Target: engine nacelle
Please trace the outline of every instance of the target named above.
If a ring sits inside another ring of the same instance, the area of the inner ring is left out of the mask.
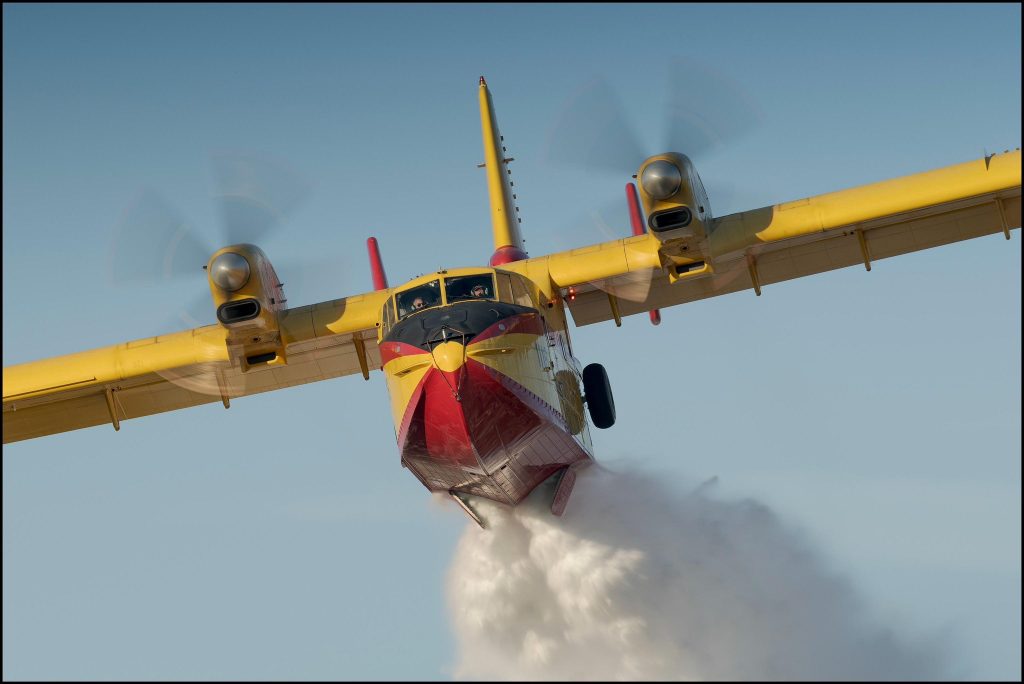
[[[638,185],[647,218],[647,230],[664,242],[675,240],[699,241],[706,237],[706,228],[711,218],[710,207],[702,184],[689,158],[679,153],[666,153],[651,157],[643,163],[637,173]]]
[[[710,272],[710,267],[705,263],[707,239],[712,217],[706,193],[690,158],[678,153],[666,153],[651,157],[642,164],[637,174],[639,192],[647,218],[647,231],[662,243],[660,252],[673,282],[679,278],[697,276]]]
[[[278,314],[284,307],[283,286],[269,260],[261,249],[251,244],[238,244],[222,248],[214,253],[207,265],[209,284],[218,320],[229,332],[227,342],[233,358],[237,358],[243,372],[259,364],[285,363],[284,349],[280,336]]]

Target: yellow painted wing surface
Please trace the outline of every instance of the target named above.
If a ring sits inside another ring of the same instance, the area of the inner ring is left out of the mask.
[[[568,305],[577,326],[615,319],[616,309],[621,317],[775,283],[858,264],[869,266],[874,261],[991,234],[1005,234],[1021,225],[1021,158],[1019,150],[940,169],[717,218],[711,223],[708,239],[681,258],[650,233],[508,265],[541,281],[546,274],[552,285],[567,294]],[[669,277],[680,262],[696,266],[681,277]]]
[[[378,313],[389,292],[383,291],[282,311],[279,315],[281,343],[287,363],[272,362],[253,365],[244,372],[241,355],[227,346],[227,331],[218,324],[65,356],[3,368],[3,443],[7,443],[102,424],[119,425],[120,421],[207,403],[223,402],[226,407],[233,398],[381,368],[376,335]]]
[[[568,307],[579,326],[818,273],[995,233],[1021,227],[1020,151],[946,168],[718,218],[711,224],[707,239],[686,252],[649,234],[508,264],[501,267],[527,275],[548,296],[569,292]],[[244,353],[227,344],[228,332],[218,325],[5,368],[3,372],[3,443],[107,423],[116,426],[123,420],[237,397],[380,368],[376,331],[379,311],[390,292],[386,290],[284,311],[279,313],[280,357],[274,361],[245,368]]]

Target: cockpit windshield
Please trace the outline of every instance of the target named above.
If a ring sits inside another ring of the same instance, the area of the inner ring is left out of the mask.
[[[457,277],[449,277],[445,279],[447,300],[449,304],[459,301],[470,300],[496,300],[493,277],[491,273]]]
[[[399,319],[404,318],[408,315],[417,311],[441,305],[440,280],[434,280],[398,294],[396,298],[397,302]]]
[[[469,340],[499,321],[513,316],[538,314],[536,298],[530,291],[532,283],[519,274],[501,271],[473,271],[460,269],[458,273],[439,272],[438,277],[428,282],[416,281],[407,285],[384,304],[381,312],[379,341],[395,341],[430,350],[453,335]]]

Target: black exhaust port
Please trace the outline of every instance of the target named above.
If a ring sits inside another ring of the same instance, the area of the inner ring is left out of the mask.
[[[684,206],[651,215],[649,219],[649,225],[653,231],[660,232],[675,229],[689,225],[692,219],[692,213],[688,207]]]
[[[231,324],[246,321],[255,318],[260,314],[261,308],[258,300],[254,299],[248,299],[221,304],[217,311],[217,317],[220,322],[224,324]]]
[[[246,358],[246,362],[250,365],[254,365],[267,362],[272,361],[276,358],[276,352],[270,352],[247,357]]]
[[[679,264],[675,266],[676,272],[679,276],[689,272],[704,268],[706,262],[702,261],[698,261],[690,264]]]

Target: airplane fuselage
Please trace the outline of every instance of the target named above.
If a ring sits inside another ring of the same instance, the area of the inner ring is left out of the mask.
[[[398,289],[385,306],[379,340],[382,366],[386,376],[401,461],[430,491],[475,495],[511,505],[519,503],[539,484],[570,466],[592,460],[593,451],[583,404],[580,365],[572,354],[562,302],[541,302],[528,278],[498,269],[459,269],[424,276]],[[477,282],[487,284],[487,297],[475,298],[468,294],[468,285]],[[420,311],[409,307],[417,296],[432,302]]]

